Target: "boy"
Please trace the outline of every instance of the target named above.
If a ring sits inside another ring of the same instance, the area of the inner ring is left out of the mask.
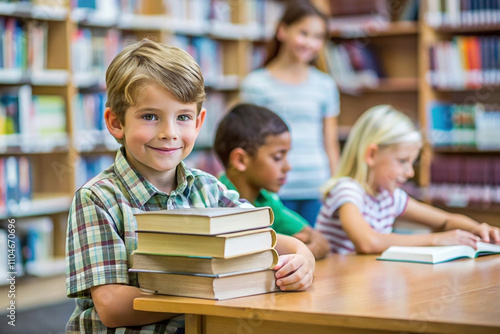
[[[111,63],[106,73],[108,100],[106,104],[105,119],[108,130],[122,145],[116,156],[115,163],[77,191],[70,209],[66,243],[67,295],[76,299],[76,308],[67,324],[66,333],[175,333],[178,327],[171,319],[179,314],[133,311],[133,300],[141,294],[136,275],[128,272],[131,252],[137,248],[135,212],[192,207],[214,207],[243,206],[236,193],[229,191],[212,176],[197,170],[189,170],[182,161],[191,151],[206,114],[201,105],[205,97],[203,77],[197,63],[184,50],[145,40],[126,47]],[[306,247],[287,236],[279,235],[276,248],[281,255],[276,270],[277,284],[284,290],[303,290],[311,285],[315,259]]]
[[[241,104],[234,107],[220,122],[214,142],[214,148],[219,158],[225,167],[227,173],[220,175],[220,180],[229,189],[238,191],[241,197],[246,199],[256,206],[271,206],[275,216],[273,228],[279,233],[293,236],[306,244],[317,259],[325,257],[329,251],[328,242],[319,231],[313,229],[303,217],[286,207],[276,194],[285,182],[287,173],[291,168],[287,160],[287,155],[291,145],[291,137],[288,127],[280,117],[266,108],[251,104]]]

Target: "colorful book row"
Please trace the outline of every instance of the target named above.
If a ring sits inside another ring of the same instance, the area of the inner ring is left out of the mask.
[[[440,0],[427,0],[427,10],[425,14],[425,19],[428,25],[435,27],[445,27],[470,26],[491,25],[500,24],[500,1],[496,0]]]
[[[76,186],[79,187],[85,184],[86,182],[94,177],[104,170],[111,166],[114,162],[114,156],[108,155],[101,155],[97,156],[82,156],[79,160],[76,166]]]
[[[180,33],[192,35],[211,35],[229,38],[262,38],[266,36],[270,37],[276,25],[276,19],[282,14],[283,6],[282,1],[268,0],[248,0],[238,3],[238,10],[235,6],[235,2],[224,0],[187,0],[183,1],[173,0],[160,1],[136,0],[112,0],[92,1],[73,1],[71,16],[72,21],[95,26],[116,27],[123,29],[142,29],[174,31]],[[237,10],[245,13],[244,22],[236,22],[242,19],[236,14]]]
[[[111,136],[106,127],[104,121],[105,102],[107,98],[105,92],[96,92],[92,93],[80,93],[75,95],[72,102],[73,124],[73,145],[78,151],[83,152],[92,151],[96,149],[112,150],[116,150],[119,146],[115,139]]]
[[[442,89],[457,89],[478,88],[484,85],[500,85],[500,36],[454,36],[451,41],[443,41],[439,42],[429,47],[430,66],[428,80],[432,86]]]
[[[451,205],[464,207],[473,203],[482,203],[483,205],[500,204],[500,158],[496,157],[480,156],[448,155],[438,155],[433,158],[431,168],[431,184],[428,190],[428,194],[432,200],[441,201]]]
[[[0,249],[2,254],[8,254],[9,242],[15,245],[15,250],[12,256],[3,256],[0,259],[0,278],[3,284],[8,273],[15,273],[17,278],[26,274],[40,276],[53,275],[55,272],[60,273],[64,272],[64,262],[60,261],[57,270],[54,260],[53,252],[54,238],[54,222],[48,217],[38,217],[36,218],[10,219],[0,225]]]
[[[500,127],[500,106],[493,104],[478,104],[470,105],[445,103],[437,101],[433,101],[428,106],[428,130],[430,139],[433,146],[471,146],[483,150],[493,150],[500,149],[500,139],[498,135],[498,130]]]
[[[32,164],[29,158],[25,156],[10,156],[0,158],[0,216],[4,216],[7,214],[14,215],[27,210],[33,197],[33,171]]]
[[[32,95],[32,87],[27,85],[16,87],[6,87],[0,89],[0,151],[5,151],[10,147],[19,147],[22,151],[29,152],[44,152],[51,151],[56,147],[65,147],[68,145],[66,116],[66,104],[63,97],[55,95]]]
[[[337,44],[333,43],[328,43],[326,56],[329,69],[340,89],[344,91],[355,91],[364,88],[370,88],[377,87],[379,83],[379,78],[384,77],[384,72],[371,49],[358,40],[350,40]]]

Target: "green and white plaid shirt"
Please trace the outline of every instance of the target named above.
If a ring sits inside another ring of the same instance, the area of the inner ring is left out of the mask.
[[[70,209],[67,232],[66,255],[66,287],[68,297],[76,298],[76,307],[66,327],[66,333],[175,333],[178,327],[183,327],[183,317],[154,324],[136,327],[109,329],[102,324],[94,307],[90,292],[91,287],[107,284],[124,284],[139,287],[136,274],[127,272],[131,265],[130,256],[137,246],[136,230],[137,226],[134,214],[138,212],[193,207],[229,207],[250,205],[249,203],[240,201],[238,192],[230,191],[213,176],[201,171],[188,169],[183,162],[177,168],[177,188],[169,194],[160,191],[131,167],[125,157],[122,150],[118,151],[113,165],[88,182],[76,192]]]

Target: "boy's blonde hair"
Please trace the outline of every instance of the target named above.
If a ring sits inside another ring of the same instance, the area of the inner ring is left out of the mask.
[[[142,88],[149,84],[154,83],[163,87],[173,94],[176,99],[182,103],[196,103],[198,112],[200,111],[205,97],[204,81],[200,67],[192,57],[185,51],[181,49],[152,41],[147,39],[126,46],[113,60],[106,71],[107,101],[105,106],[112,110],[124,125],[126,109],[135,104],[135,100]]]
[[[380,105],[368,109],[355,123],[350,132],[341,157],[339,164],[333,177],[322,188],[322,193],[326,196],[340,178],[345,177],[349,177],[359,182],[368,192],[369,190],[367,185],[368,169],[365,159],[366,150],[370,144],[375,144],[380,147],[403,143],[422,143],[422,136],[410,118],[395,109],[389,105]]]

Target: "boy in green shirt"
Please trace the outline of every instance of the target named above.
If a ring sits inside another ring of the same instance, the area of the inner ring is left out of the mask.
[[[266,108],[251,104],[239,104],[232,109],[222,120],[218,128],[214,143],[214,149],[227,170],[218,179],[231,190],[237,190],[241,196],[256,206],[270,206],[274,213],[275,219],[272,227],[279,233],[290,235],[304,242],[312,252],[316,259],[325,257],[329,253],[328,243],[321,233],[310,226],[305,218],[284,206],[276,193],[286,181],[286,174],[291,168],[287,160],[287,155],[291,145],[291,137],[288,127],[280,117]]]

